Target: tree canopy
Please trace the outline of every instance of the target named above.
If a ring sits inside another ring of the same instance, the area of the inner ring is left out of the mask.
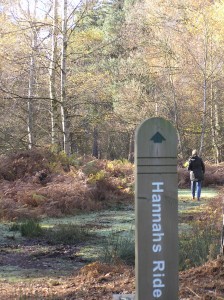
[[[133,159],[133,148],[134,132],[137,125],[145,119],[155,116],[161,116],[171,121],[178,131],[178,155],[185,160],[190,154],[192,148],[197,148],[206,160],[217,163],[224,161],[224,106],[223,81],[224,45],[223,35],[224,27],[224,1],[164,0],[149,1],[111,0],[100,1],[90,0],[71,3],[66,1],[48,0],[17,1],[4,0],[0,2],[1,35],[0,50],[0,104],[2,115],[0,123],[0,153],[36,147],[48,146],[68,154],[92,155],[98,158],[126,158]]]

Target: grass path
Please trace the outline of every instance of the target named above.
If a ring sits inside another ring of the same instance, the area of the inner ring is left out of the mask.
[[[201,194],[202,200],[205,199],[209,198],[213,198],[217,196],[218,194],[218,190],[214,188],[202,188],[202,190]],[[186,199],[184,200],[188,199],[191,199],[191,193],[190,189],[179,189],[178,192],[178,198],[179,200]]]
[[[60,223],[61,224],[74,224],[88,226],[92,231],[96,231],[100,235],[106,235],[112,231],[118,231],[122,232],[126,231],[131,228],[134,229],[135,217],[134,205],[129,206],[125,206],[121,208],[101,211],[77,215],[73,217],[61,218],[63,219],[55,218],[50,218],[43,220],[42,225],[45,227],[50,227]],[[184,210],[188,210],[191,206],[194,207],[200,206],[206,204],[209,199],[216,197],[218,194],[218,189],[204,188],[202,191],[202,198],[200,202],[191,200],[191,193],[189,189],[182,189],[178,191],[178,207],[179,213],[183,212]]]
[[[188,211],[198,209],[203,209],[203,207],[205,207],[208,201],[213,198],[218,196],[218,189],[212,188],[202,188],[201,199],[201,201],[193,200],[192,199],[191,193],[190,189],[184,189],[178,190],[178,210],[179,214]]]

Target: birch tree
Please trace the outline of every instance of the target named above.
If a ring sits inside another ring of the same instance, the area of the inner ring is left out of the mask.
[[[70,154],[71,150],[69,136],[69,124],[68,111],[66,105],[67,105],[66,100],[67,102],[67,86],[66,88],[67,80],[67,52],[68,40],[67,13],[68,7],[67,0],[63,0],[62,7],[62,40],[61,61],[61,116],[62,122],[63,142],[63,146],[64,152],[68,155]]]
[[[57,98],[56,89],[56,80],[57,58],[57,54],[58,46],[57,48],[58,30],[58,24],[59,26],[58,17],[58,0],[54,0],[53,3],[53,12],[52,27],[51,48],[50,68],[49,73],[50,73],[49,82],[49,89],[51,105],[51,138],[52,144],[57,144],[58,146],[59,140],[59,125],[60,127],[59,121],[60,123],[59,116],[59,102]]]
[[[36,77],[35,75],[36,71],[36,63],[37,41],[37,30],[38,30],[36,26],[36,14],[37,0],[35,0],[34,3],[34,10],[33,15],[32,17],[28,5],[28,12],[30,20],[31,34],[31,38],[32,42],[31,46],[30,61],[29,83],[28,92],[28,123],[27,121],[28,129],[28,146],[30,150],[35,144],[34,122],[34,107],[33,103],[35,95],[35,91]]]
[[[211,138],[213,135],[213,143],[215,140],[215,124],[217,124],[217,118],[215,100],[214,94],[218,87],[215,83],[223,75],[220,73],[223,60],[218,54],[218,48],[214,36],[214,23],[208,7],[203,7],[199,9],[195,10],[193,14],[191,10],[191,17],[188,24],[183,32],[182,37],[183,39],[182,44],[187,52],[184,52],[189,56],[190,64],[194,69],[189,69],[188,72],[191,70],[191,75],[189,72],[189,87],[191,83],[199,88],[195,92],[195,97],[194,101],[197,114],[194,119],[197,123],[199,138],[198,146],[200,155],[205,152],[205,147],[209,147],[215,150],[215,143],[210,145],[212,140]],[[214,119],[211,124],[210,119]]]
[[[48,12],[40,11],[40,1],[36,0],[31,3],[28,1],[13,1],[10,7],[7,7],[7,13],[9,14],[10,18],[17,28],[14,33],[19,41],[15,46],[17,52],[14,58],[13,64],[17,65],[18,75],[11,91],[13,98],[19,105],[22,112],[17,112],[17,118],[21,118],[26,125],[26,144],[29,149],[31,149],[39,143],[42,129],[46,134],[46,128],[44,128],[47,120],[45,113],[49,113],[48,109],[49,105],[42,105],[43,101],[46,104],[46,84],[42,84],[45,80],[45,74],[47,75],[49,67],[46,68],[46,61],[48,64],[46,47],[45,41],[47,38],[49,30],[48,25],[45,18]],[[21,132],[22,140],[24,140],[25,133]],[[25,102],[27,106],[26,110],[24,106]]]

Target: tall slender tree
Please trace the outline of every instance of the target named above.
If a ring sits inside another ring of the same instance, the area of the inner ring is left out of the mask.
[[[62,5],[62,38],[61,59],[61,116],[62,122],[63,142],[63,146],[64,152],[68,155],[70,155],[71,149],[69,135],[69,120],[67,106],[67,102],[66,104],[67,98],[67,58],[68,36],[68,28],[67,24],[68,20],[67,17],[67,13],[68,7],[67,0],[63,0]]]
[[[53,145],[59,145],[60,136],[59,131],[60,126],[59,111],[59,103],[60,103],[57,97],[56,86],[56,75],[58,63],[57,59],[58,59],[57,55],[58,49],[57,45],[58,35],[59,18],[58,13],[58,0],[54,0],[53,3],[53,9],[52,26],[51,47],[50,69],[49,72],[50,76],[49,77],[49,89],[51,104],[51,140]]]
[[[28,98],[28,123],[27,121],[28,129],[28,146],[30,150],[35,144],[35,140],[34,121],[34,101],[36,86],[36,66],[37,44],[37,31],[38,29],[36,25],[36,16],[37,0],[35,0],[34,3],[34,9],[32,17],[31,14],[29,10],[28,10],[30,22],[31,34],[31,47],[30,60],[30,64],[29,69],[30,67],[29,77]]]

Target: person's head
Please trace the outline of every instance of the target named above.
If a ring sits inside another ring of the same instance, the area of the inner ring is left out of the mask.
[[[192,151],[192,156],[196,156],[197,154],[197,150],[195,149],[193,150]]]

